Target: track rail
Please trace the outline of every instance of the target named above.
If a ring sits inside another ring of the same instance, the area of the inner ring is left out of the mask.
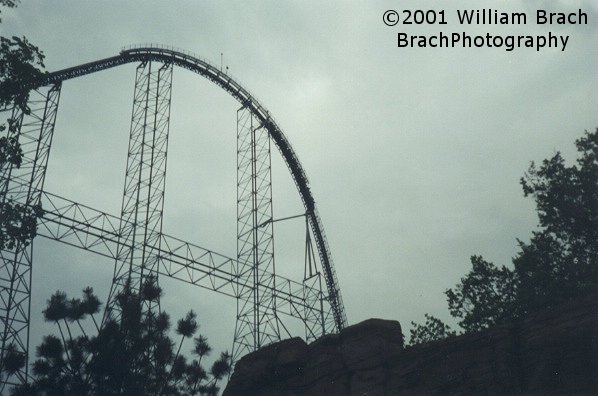
[[[226,91],[245,107],[249,109],[264,126],[280,152],[292,176],[306,211],[315,240],[322,266],[336,326],[339,331],[346,326],[347,321],[339,286],[330,251],[321,220],[318,214],[307,176],[295,152],[282,130],[264,106],[246,89],[228,74],[204,60],[179,50],[150,46],[139,46],[122,50],[118,55],[45,74],[42,78],[31,84],[31,88],[53,84],[129,63],[155,61],[172,64],[196,73],[215,83]]]

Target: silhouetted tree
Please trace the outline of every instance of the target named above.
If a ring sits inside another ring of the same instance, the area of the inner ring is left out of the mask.
[[[216,395],[218,390],[217,382],[230,372],[231,356],[225,352],[213,364],[208,373],[202,365],[202,359],[212,351],[204,336],[194,337],[194,347],[191,352],[194,357],[189,363],[181,353],[184,341],[193,338],[198,329],[195,312],[191,311],[177,322],[176,333],[181,338],[176,344],[169,336],[170,323],[169,316],[164,312],[143,311],[143,298],[126,286],[116,299],[118,319],[110,318],[99,328],[94,318],[99,311],[101,304],[90,287],[84,290],[82,299],[68,298],[66,294],[59,291],[50,297],[43,318],[57,325],[59,334],[46,336],[36,350],[37,358],[32,367],[34,379],[31,383],[14,389],[12,395]],[[90,317],[93,323],[81,323]],[[88,335],[89,329],[97,334],[92,336]]]
[[[16,105],[26,113],[30,113],[27,104],[31,83],[42,76],[44,65],[43,61],[45,57],[40,49],[32,44],[24,37],[19,38],[15,36],[10,37],[0,36],[0,109],[6,108]],[[0,0],[0,6],[12,7],[16,7],[18,1],[8,0]]]
[[[446,293],[450,313],[453,317],[461,319],[459,324],[465,332],[477,331],[498,323],[508,322],[518,317],[519,311],[516,300],[517,279],[515,273],[504,266],[499,269],[493,264],[484,260],[481,256],[471,256],[472,269],[454,289],[448,289]]]
[[[533,233],[530,243],[519,242],[521,252],[514,258],[513,263],[519,279],[518,298],[525,313],[575,298],[579,296],[598,291],[598,129],[592,133],[587,133],[575,142],[579,156],[575,165],[567,166],[560,153],[556,153],[552,158],[544,160],[538,168],[533,162],[528,171],[521,180],[525,196],[531,196],[535,199],[541,230]]]
[[[456,332],[450,329],[450,326],[447,325],[439,319],[426,313],[425,316],[426,320],[423,325],[411,322],[412,327],[410,330],[410,346],[442,339],[456,335]]]
[[[559,151],[539,166],[532,162],[528,170],[521,179],[524,195],[535,198],[540,230],[533,232],[529,244],[518,240],[520,251],[514,259],[512,270],[504,266],[500,268],[478,256],[471,257],[472,269],[454,288],[446,291],[449,311],[453,317],[460,319],[459,324],[464,332],[478,331],[494,325],[511,322],[529,313],[589,294],[598,292],[598,129],[592,133],[588,132],[575,142],[579,156],[575,165],[567,166]],[[413,323],[411,345],[430,340],[440,339],[452,334],[447,325],[426,315],[427,320],[424,325]]]

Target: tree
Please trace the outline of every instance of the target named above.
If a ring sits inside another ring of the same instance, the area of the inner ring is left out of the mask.
[[[29,109],[27,103],[32,82],[40,78],[44,73],[43,68],[45,67],[43,61],[45,57],[39,48],[30,43],[25,37],[20,38],[13,35],[11,38],[0,36],[0,109],[12,106],[17,106],[27,113],[29,113]],[[18,1],[14,0],[0,0],[0,6],[12,8],[17,7]]]
[[[29,96],[29,92],[33,83],[43,75],[42,69],[45,67],[43,62],[44,56],[39,48],[30,43],[25,37],[20,38],[15,36],[8,38],[0,35],[0,108],[4,108],[15,105],[28,114],[29,110],[27,103]]]
[[[457,319],[464,332],[478,331],[494,325],[512,322],[529,313],[589,294],[598,292],[598,129],[592,133],[588,132],[575,142],[579,156],[575,165],[567,166],[559,151],[551,158],[544,160],[539,167],[533,162],[520,181],[525,195],[535,198],[540,230],[533,232],[529,243],[518,240],[520,251],[513,260],[513,270],[504,266],[500,268],[478,256],[471,257],[472,269],[454,288],[446,291],[450,314]],[[426,315],[427,321],[424,325],[413,324],[411,345],[448,336],[450,332],[449,327],[435,318]]]
[[[426,320],[423,325],[411,322],[412,327],[410,330],[410,345],[415,345],[429,342],[444,339],[456,335],[456,332],[450,329],[450,326],[447,325],[439,319],[426,313],[425,316]]]
[[[539,168],[533,162],[521,181],[525,196],[531,196],[535,199],[541,230],[534,233],[529,243],[519,242],[521,252],[512,260],[519,279],[518,300],[526,313],[598,291],[598,129],[592,133],[586,132],[584,136],[575,142],[579,156],[575,165],[567,166],[560,153],[556,153],[552,158],[544,160]]]
[[[189,363],[181,353],[184,341],[193,338],[198,329],[196,314],[192,311],[177,322],[176,334],[181,338],[176,345],[169,336],[170,318],[165,312],[142,311],[144,297],[131,291],[130,287],[126,287],[117,297],[119,319],[110,318],[99,328],[94,316],[100,311],[101,304],[90,288],[83,290],[83,299],[69,299],[65,293],[57,292],[49,299],[44,314],[45,319],[58,325],[59,336],[47,335],[36,349],[37,359],[33,364],[34,382],[12,390],[14,395],[215,395],[218,391],[217,382],[230,372],[231,356],[225,352],[213,363],[209,373],[202,367],[202,359],[209,355],[211,349],[204,336],[194,337],[194,347],[191,352],[194,357]],[[89,327],[96,332],[95,336],[88,335]],[[82,323],[87,318],[92,318],[92,324]]]
[[[458,323],[465,332],[478,331],[499,323],[509,322],[518,317],[519,313],[515,298],[517,287],[517,279],[516,274],[505,266],[498,268],[493,264],[484,260],[481,256],[471,256],[472,269],[454,289],[448,289],[446,293],[450,313],[453,317],[461,319]]]

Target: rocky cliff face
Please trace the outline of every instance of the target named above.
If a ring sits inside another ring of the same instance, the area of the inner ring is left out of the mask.
[[[372,319],[346,328],[339,334],[326,336],[307,346],[299,337],[271,345],[244,357],[239,361],[223,395],[378,395],[455,393],[459,394],[484,393],[573,393],[598,394],[598,296],[592,296],[530,317],[514,325],[502,326],[479,333],[465,335],[404,349],[400,324],[395,321]]]

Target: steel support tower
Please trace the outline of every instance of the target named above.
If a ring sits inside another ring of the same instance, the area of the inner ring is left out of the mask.
[[[146,295],[143,301],[145,311],[159,307],[159,297],[149,297],[142,287],[147,281],[158,288],[158,253],[160,246],[164,200],[172,81],[173,66],[169,63],[162,64],[149,61],[140,63],[136,70],[133,105],[121,216],[119,241],[112,285],[108,300],[108,315],[118,316],[116,297],[128,283],[132,292]]]
[[[8,162],[0,171],[0,204],[5,210],[7,205],[12,205],[14,209],[20,211],[39,207],[53,134],[61,88],[61,83],[31,91],[27,110],[15,107],[10,118],[13,127],[7,129],[6,139],[16,138],[22,150],[22,162],[19,166]],[[0,318],[2,322],[0,360],[0,394],[4,394],[5,385],[23,383],[28,379],[28,364],[14,371],[6,365],[11,358],[27,362],[29,339],[29,324],[31,301],[31,287],[33,256],[33,243],[17,241],[14,247],[10,247],[0,250]]]
[[[325,298],[322,287],[322,282],[321,273],[318,267],[313,247],[309,224],[309,218],[306,214],[305,219],[306,232],[305,255],[303,286],[303,298],[306,302],[303,313],[305,328],[305,339],[311,341],[324,334],[335,332],[333,316],[324,309]]]
[[[244,105],[237,113],[237,260],[247,265],[250,270],[240,275],[240,297],[237,301],[237,321],[234,340],[233,355],[235,359],[264,345],[280,340],[281,335],[276,310],[276,298],[273,292],[276,288],[274,252],[271,163],[270,139],[267,130]]]
[[[178,50],[160,47],[140,47],[123,50],[119,55],[47,74],[31,85],[38,87],[30,93],[30,112],[13,111],[14,127],[9,129],[6,137],[18,139],[23,150],[22,166],[3,166],[0,173],[0,205],[16,205],[32,211],[41,205],[43,210],[37,220],[37,235],[110,258],[114,263],[113,281],[107,304],[107,315],[119,316],[113,300],[127,283],[137,292],[144,293],[143,285],[146,280],[165,276],[229,296],[237,301],[237,314],[233,348],[234,358],[292,334],[284,323],[289,316],[303,324],[307,341],[343,329],[347,322],[330,251],[306,175],[288,139],[263,105],[231,76],[200,58]],[[242,105],[237,114],[237,250],[235,259],[165,234],[162,229],[173,66],[181,67],[204,77],[221,87]],[[62,81],[126,64],[137,63],[127,163],[121,213],[115,216],[44,191],[44,180]],[[31,293],[32,243],[21,243],[0,252],[0,314],[2,338],[0,356],[0,395],[8,384],[20,384],[28,381],[27,363],[21,370],[9,371],[7,357],[20,359],[26,363],[29,355],[29,326]],[[306,226],[305,271],[302,279],[295,280],[280,276],[275,272],[274,228],[275,218],[272,204],[271,143],[276,146],[287,166],[304,206]],[[159,309],[159,298],[146,300],[144,310]]]

